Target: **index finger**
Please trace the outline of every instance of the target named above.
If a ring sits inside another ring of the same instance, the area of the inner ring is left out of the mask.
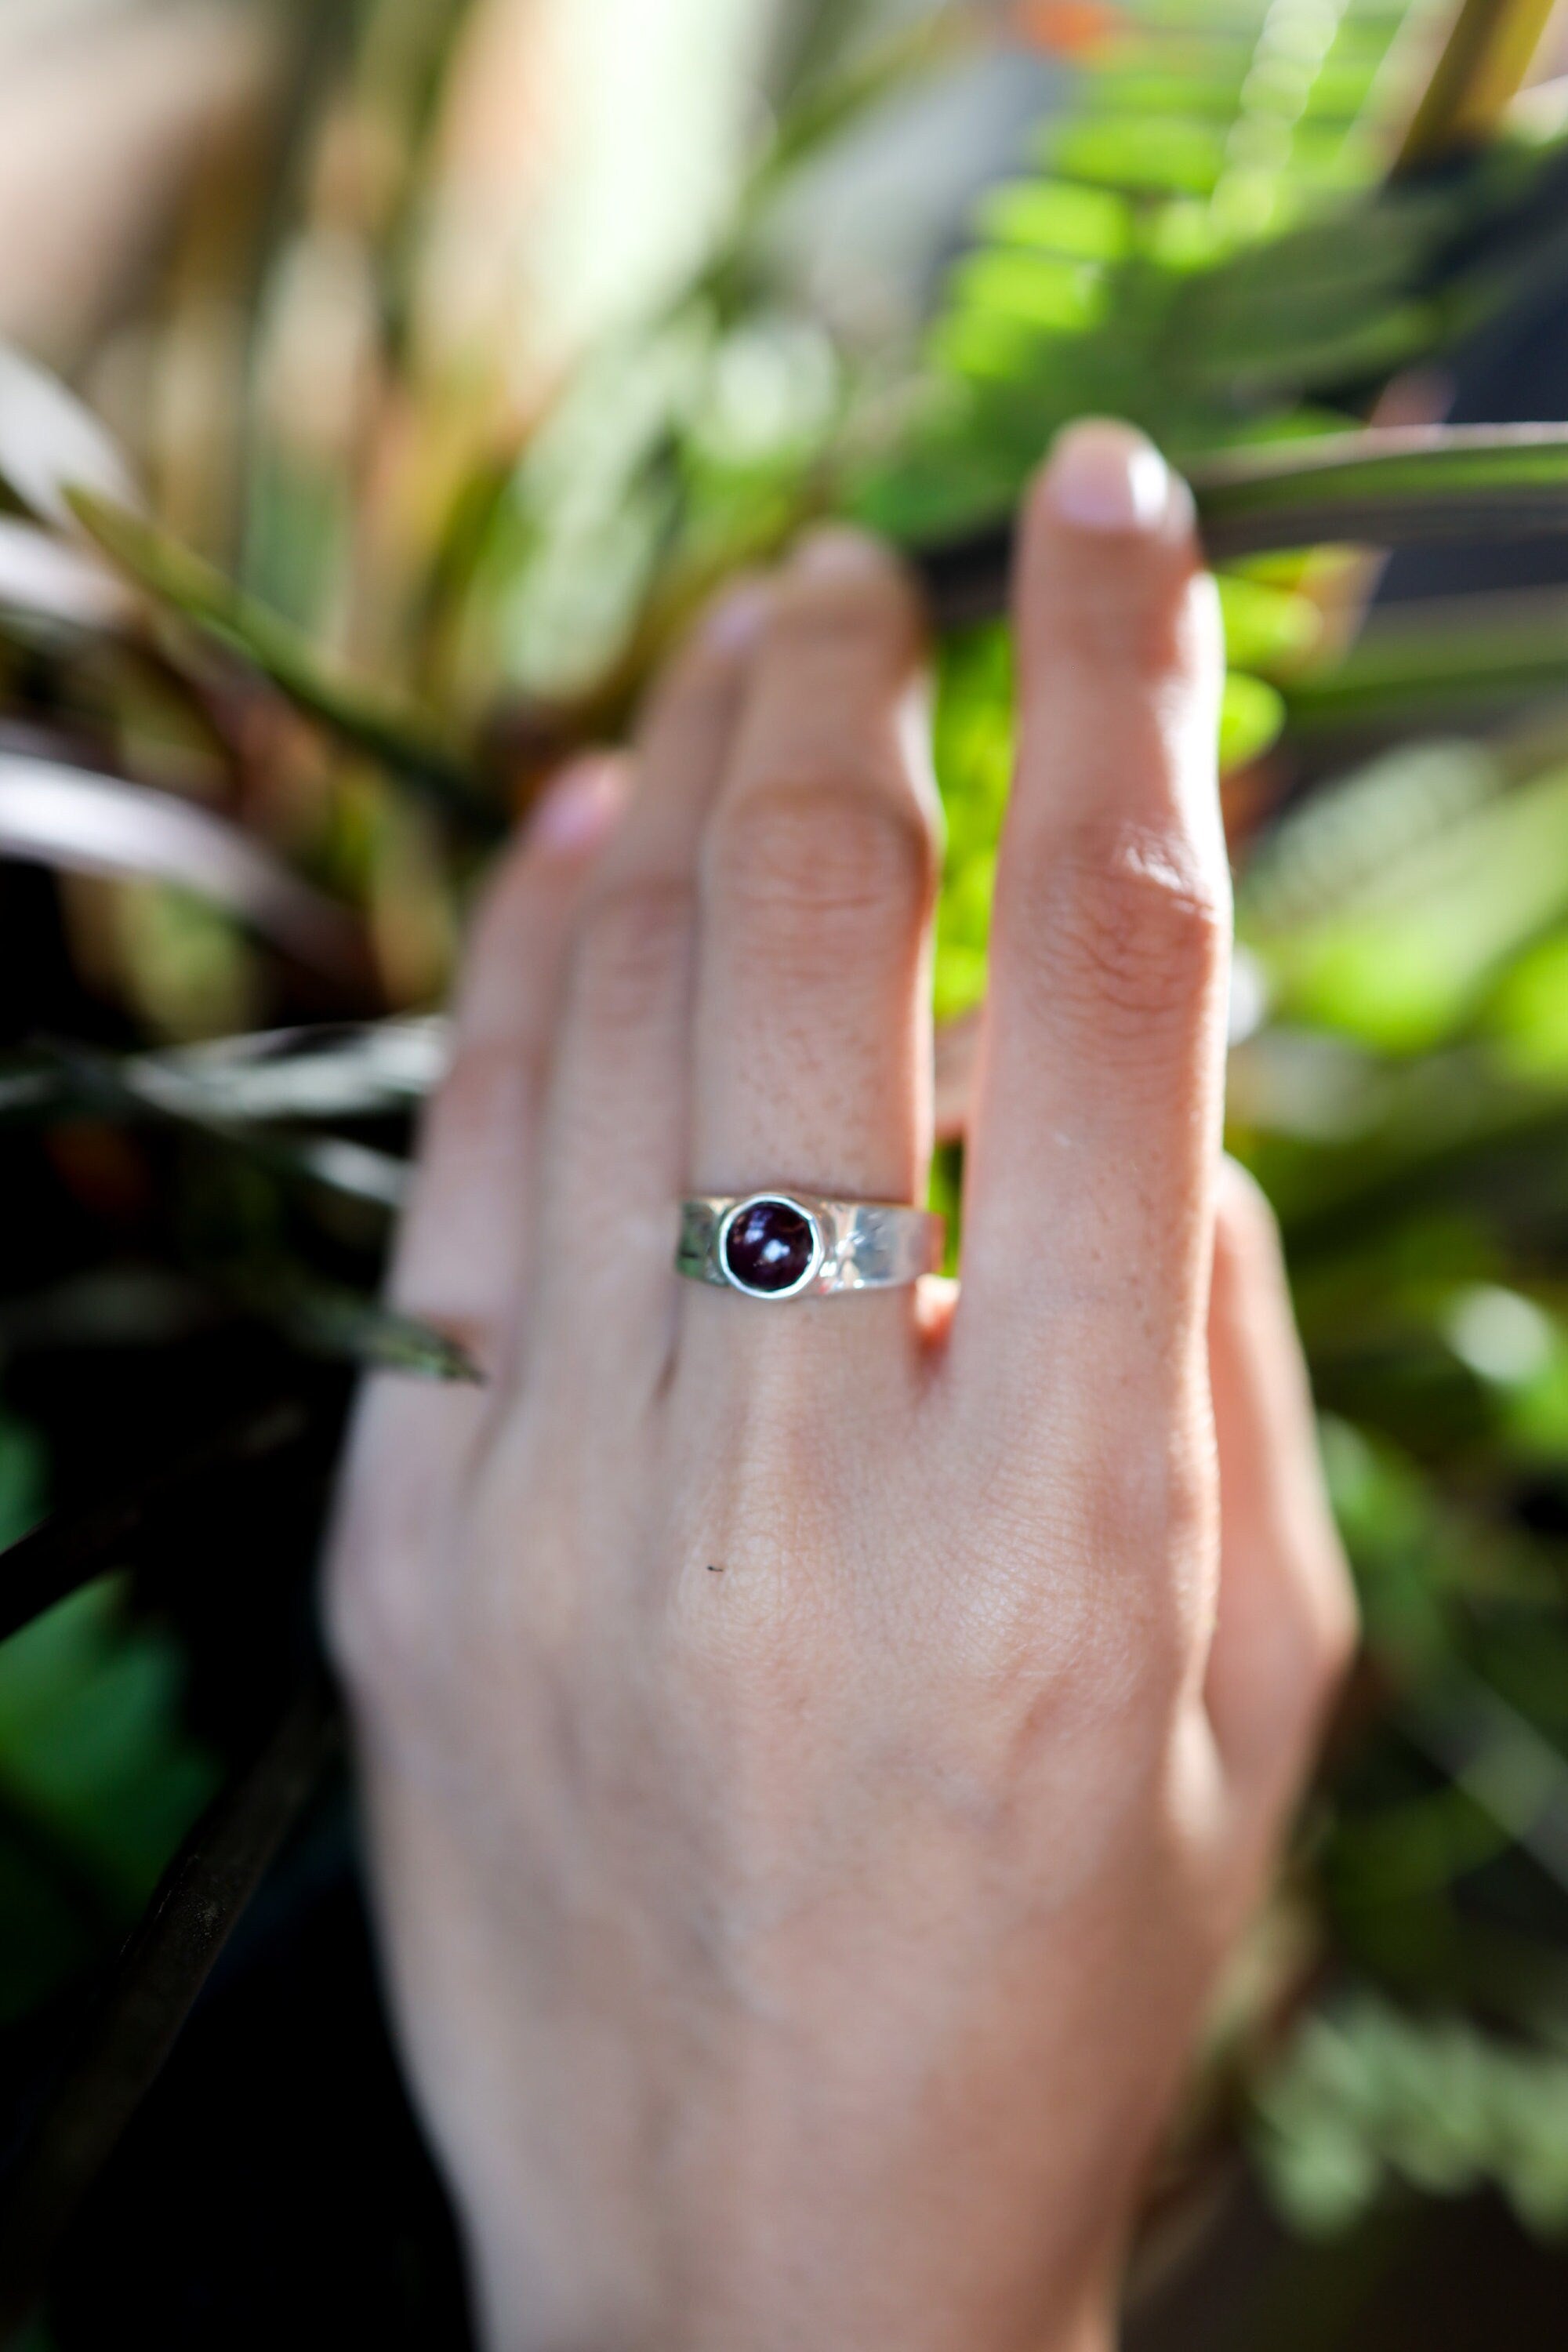
[[[1013,1378],[1062,1368],[1077,1385],[1097,1366],[1112,1381],[1191,1370],[1201,1347],[1219,1140],[1230,892],[1216,792],[1217,699],[1223,667],[1216,603],[1194,543],[1191,497],[1152,445],[1126,425],[1094,420],[1065,432],[1029,498],[1015,592],[1019,675],[1019,753],[998,871],[991,972],[967,1177],[958,1351],[980,1338],[985,1359]]]

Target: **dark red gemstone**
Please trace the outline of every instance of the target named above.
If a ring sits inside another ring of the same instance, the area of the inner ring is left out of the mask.
[[[790,1289],[803,1278],[810,1266],[815,1244],[812,1223],[800,1210],[782,1199],[769,1198],[751,1202],[733,1218],[724,1240],[726,1268],[736,1281],[752,1291],[772,1295]]]

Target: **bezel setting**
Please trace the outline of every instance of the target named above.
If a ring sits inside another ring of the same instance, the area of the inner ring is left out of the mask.
[[[734,1202],[721,1216],[714,1239],[712,1256],[726,1284],[742,1295],[770,1304],[795,1298],[816,1284],[828,1255],[822,1220],[817,1211],[796,1196],[777,1190],[764,1189]],[[790,1284],[775,1288],[763,1288],[747,1281],[736,1272],[730,1261],[729,1239],[736,1222],[763,1204],[786,1209],[804,1221],[811,1234],[811,1255],[805,1269]]]

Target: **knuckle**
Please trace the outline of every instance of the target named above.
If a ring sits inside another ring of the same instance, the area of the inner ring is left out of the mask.
[[[1219,991],[1225,968],[1229,921],[1221,898],[1197,874],[1181,844],[1136,836],[1118,828],[1109,835],[1090,830],[1042,860],[1038,880],[1026,891],[1021,947],[1026,971],[1032,971],[1046,1017],[1087,1020],[1101,1034],[1130,1039],[1186,1023]]]
[[[716,820],[710,848],[709,881],[742,924],[764,938],[843,933],[847,941],[870,925],[905,930],[923,917],[935,889],[936,856],[931,829],[910,791],[889,792],[885,778],[858,778],[839,764],[831,774],[816,772],[776,777],[747,792]]]
[[[1337,1693],[1353,1660],[1358,1644],[1359,1623],[1353,1589],[1342,1558],[1316,1552],[1283,1564],[1275,1578],[1266,1617],[1247,1630],[1244,1645],[1234,1653],[1226,1717],[1229,1737],[1243,1756],[1279,1784],[1300,1777]]]
[[[684,877],[637,877],[615,882],[598,894],[584,910],[572,956],[568,992],[573,1009],[590,1024],[616,1028],[637,1019],[654,998],[661,998],[669,975],[686,957],[694,927],[694,893]]]
[[[1070,1497],[1047,1517],[1026,1494],[1015,1492],[989,1513],[992,1529],[1004,1528],[1004,1556],[992,1559],[979,1586],[984,1596],[978,1648],[1009,1679],[1023,1669],[1026,1685],[1057,1693],[1060,1710],[1085,1736],[1133,1760],[1158,1753],[1173,1710],[1191,1681],[1201,1640],[1213,1540],[1213,1493],[1191,1469],[1161,1452],[1106,1446],[1098,1458],[1091,1445],[1068,1442],[1082,1465]]]
[[[862,677],[881,671],[892,674],[913,656],[919,639],[917,611],[910,587],[891,556],[868,561],[850,580],[807,578],[789,583],[777,598],[769,630],[769,651],[789,667],[826,678],[847,673]]]
[[[1203,1635],[1215,1543],[1216,1498],[1212,1479],[1175,1448],[1122,1449],[1089,1479],[1082,1550],[1103,1601],[1089,1620],[1088,1637],[1110,1712],[1142,1714],[1174,1700],[1189,1679]]]
[[[1178,1633],[1173,1615],[1118,1580],[1102,1582],[1070,1571],[1053,1580],[1048,1611],[1003,1614],[985,1643],[951,1646],[941,1666],[955,1691],[954,1718],[971,1725],[983,1780],[1002,1791],[1031,1787],[1037,1774],[1068,1772],[1100,1800],[1131,1798],[1153,1787],[1163,1769],[1174,1727],[1192,1683],[1192,1647]]]
[[[1196,1638],[1190,1618],[1157,1571],[1108,1578],[1100,1594],[1100,1604],[1086,1616],[1081,1663],[1092,1717],[1119,1748],[1141,1751],[1145,1737],[1157,1748],[1171,1717],[1191,1678]]]

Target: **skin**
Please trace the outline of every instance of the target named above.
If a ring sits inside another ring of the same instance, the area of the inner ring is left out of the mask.
[[[1063,436],[1030,496],[1016,593],[1022,717],[968,1157],[963,1285],[770,1307],[672,1276],[678,1197],[785,1183],[840,1196],[920,1199],[931,1145],[929,952],[938,822],[921,719],[921,616],[890,556],[837,531],[718,608],[656,693],[630,768],[576,771],[506,863],[475,931],[458,1011],[456,1062],[430,1117],[395,1276],[397,1304],[465,1337],[491,1373],[478,1393],[379,1377],[363,1397],[330,1568],[330,1631],[355,1715],[386,1969],[409,2074],[466,2229],[482,2335],[494,2352],[1098,2352],[1113,2339],[1116,2273],[1140,2187],[1217,1969],[1260,1895],[1353,1629],[1349,1587],[1321,1490],[1304,1375],[1267,1206],[1219,1152],[1229,897],[1214,773],[1220,634],[1184,488],[1127,428],[1090,422]]]

